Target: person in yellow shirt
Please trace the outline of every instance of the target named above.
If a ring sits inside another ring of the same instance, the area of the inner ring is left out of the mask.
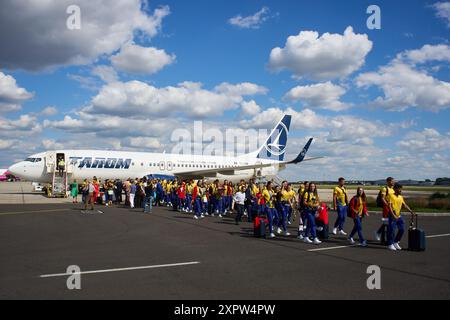
[[[348,204],[349,204],[347,191],[345,187],[345,179],[341,177],[338,181],[338,186],[334,188],[333,195],[333,200],[334,208],[337,212],[337,218],[332,232],[335,236],[339,232],[340,235],[347,235],[343,229],[348,209]]]
[[[381,198],[381,204],[383,209],[382,222],[380,228],[376,231],[375,236],[376,240],[379,241],[381,240],[382,231],[386,224],[388,220],[390,210],[389,203],[389,198],[393,193],[394,195],[394,189],[395,181],[393,177],[388,177],[386,180],[386,186],[384,186],[380,189],[379,194]]]
[[[401,211],[403,207],[412,214],[414,214],[410,207],[406,203],[402,195],[402,185],[398,184],[394,184],[394,193],[389,196],[388,202],[390,210],[389,216],[388,229],[388,249],[392,251],[402,250],[399,244],[403,235],[405,230],[403,217],[401,215]],[[396,235],[395,233],[397,228],[398,230]]]
[[[292,224],[292,215],[294,211],[294,209],[296,205],[296,194],[291,185],[289,183],[287,186],[287,196],[289,204],[289,206],[287,209],[287,224],[290,225]]]
[[[272,182],[268,181],[270,182],[267,182],[266,186],[262,193],[262,197],[264,198],[265,206],[265,212],[269,221],[269,225],[270,237],[273,238],[275,237],[273,224],[277,214],[277,210],[275,208],[275,199],[276,195],[274,191],[272,186]]]
[[[320,205],[320,198],[319,198],[316,185],[310,182],[308,190],[304,195],[303,199],[303,203],[307,225],[303,241],[307,243],[321,244],[321,241],[317,238],[315,220],[315,216]],[[312,241],[309,236],[310,234],[313,239]]]

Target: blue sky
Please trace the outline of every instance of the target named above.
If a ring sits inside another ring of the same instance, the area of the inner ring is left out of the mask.
[[[289,150],[293,156],[310,136],[317,137],[310,156],[326,156],[323,160],[297,168],[290,168],[283,175],[290,179],[334,179],[339,176],[373,179],[393,175],[399,178],[434,178],[450,174],[450,82],[449,61],[450,2],[438,1],[259,1],[151,1],[147,3],[135,0],[107,6],[100,1],[73,0],[42,3],[6,1],[0,17],[0,40],[4,49],[0,56],[0,167],[6,167],[32,153],[55,148],[78,148],[113,149],[157,152],[171,149],[170,133],[177,128],[192,126],[194,120],[202,120],[205,124],[222,128],[271,128],[285,111],[294,114]],[[77,4],[81,11],[81,30],[69,30],[64,27],[68,15],[64,12],[69,4]],[[368,30],[366,8],[375,3],[381,8],[381,30]],[[293,41],[287,46],[288,36]]]

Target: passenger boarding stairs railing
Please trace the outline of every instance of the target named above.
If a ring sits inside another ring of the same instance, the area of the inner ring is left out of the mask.
[[[61,176],[60,174],[56,167],[53,168],[52,187],[52,197],[66,197],[67,185],[67,172],[65,169]]]

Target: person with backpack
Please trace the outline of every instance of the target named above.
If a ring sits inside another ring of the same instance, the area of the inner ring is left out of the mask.
[[[305,243],[312,244],[312,243],[318,245],[322,243],[318,238],[316,232],[315,218],[318,208],[320,205],[320,198],[319,198],[316,185],[310,182],[308,190],[304,195],[303,200],[304,209],[305,213],[305,217],[307,221],[307,225],[303,240]],[[309,237],[309,234],[313,239],[312,241]]]
[[[368,246],[363,236],[362,229],[362,221],[364,216],[368,216],[366,197],[365,193],[363,188],[359,187],[355,196],[350,200],[349,207],[349,216],[354,220],[354,226],[348,238],[348,239],[351,244],[355,244],[353,237],[357,232],[359,238],[360,246],[364,247]]]
[[[343,229],[348,209],[348,196],[347,191],[345,187],[345,180],[342,176],[338,181],[338,186],[335,187],[333,193],[333,200],[334,208],[337,212],[337,217],[336,221],[334,225],[333,234],[335,235],[339,232],[340,235],[347,235]]]
[[[383,230],[386,226],[388,222],[389,215],[390,209],[389,204],[389,200],[390,196],[394,194],[394,189],[395,181],[393,177],[388,177],[386,180],[386,185],[381,188],[378,194],[376,202],[378,207],[382,208],[382,223],[379,229],[375,233],[375,239],[380,242]]]
[[[388,249],[392,251],[403,250],[399,245],[405,230],[403,217],[401,216],[401,212],[402,208],[406,208],[412,215],[416,215],[415,214],[406,203],[402,195],[402,190],[403,186],[397,183],[393,186],[394,194],[389,195],[389,202],[388,231]],[[399,230],[395,233],[397,228]]]
[[[270,180],[266,185],[265,189],[263,190],[262,195],[264,199],[265,207],[265,212],[268,219],[269,225],[270,238],[274,238],[275,237],[274,230],[274,221],[275,217],[277,214],[277,212],[275,208],[275,199],[276,195],[272,187],[272,183]]]
[[[288,183],[286,189],[288,197],[288,201],[289,205],[285,208],[287,208],[287,224],[290,225],[292,224],[292,218],[296,205],[296,194],[294,190],[292,188],[291,184]]]
[[[309,187],[309,183],[310,182],[306,181],[300,186],[298,193],[298,205],[299,217],[298,234],[297,238],[300,240],[304,240],[304,232],[306,228],[306,224],[305,226],[306,220],[305,213],[304,200],[304,196],[307,191]]]
[[[287,181],[283,181],[282,183],[281,190],[278,186],[276,189],[276,208],[278,212],[278,216],[280,217],[278,225],[277,233],[279,234],[283,231],[285,236],[289,236],[290,234],[287,229],[287,217],[289,212],[290,206],[290,194],[287,187],[288,185]]]
[[[85,198],[84,206],[84,210],[87,210],[88,204],[90,204],[91,210],[92,211],[94,211],[94,207],[95,199],[94,194],[95,196],[95,184],[93,181],[91,182],[88,180],[86,180],[86,184],[83,190],[83,193],[86,193],[87,195]]]
[[[204,216],[202,210],[202,190],[199,186],[198,182],[194,181],[192,183],[192,196],[191,198],[192,206],[194,209],[194,219],[198,220],[199,219],[204,218]]]

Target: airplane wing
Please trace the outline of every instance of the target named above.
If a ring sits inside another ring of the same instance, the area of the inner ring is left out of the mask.
[[[305,158],[307,152],[309,148],[313,141],[313,138],[311,138],[296,158],[290,161],[286,161],[276,162],[265,164],[259,163],[259,164],[240,166],[234,166],[201,170],[198,170],[176,174],[176,176],[186,179],[190,179],[208,177],[215,177],[216,174],[230,175],[234,175],[236,171],[256,169],[267,167],[277,166],[284,167],[289,164],[297,164],[302,162],[316,160],[324,157]]]

